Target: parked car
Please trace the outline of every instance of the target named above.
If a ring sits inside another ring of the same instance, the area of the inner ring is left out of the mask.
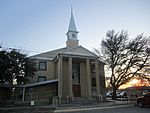
[[[126,98],[127,96],[127,92],[125,91],[123,91],[117,94],[117,98]]]
[[[146,106],[150,106],[150,92],[147,92],[144,96],[140,97],[137,98],[137,105],[140,107]]]
[[[112,97],[112,92],[107,92],[106,95],[106,97]]]

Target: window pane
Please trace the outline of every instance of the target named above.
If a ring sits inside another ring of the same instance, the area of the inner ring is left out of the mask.
[[[38,76],[38,82],[41,82],[46,81],[46,76]]]
[[[39,62],[39,70],[46,70],[47,64],[46,62]]]
[[[73,67],[72,72],[73,70],[72,76],[72,80],[73,84],[79,84],[80,82],[80,64],[78,63],[73,63]]]
[[[92,86],[96,86],[96,78],[92,78]]]
[[[72,34],[72,38],[75,38],[75,34]]]

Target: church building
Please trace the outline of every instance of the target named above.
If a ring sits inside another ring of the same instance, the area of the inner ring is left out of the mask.
[[[30,78],[29,82],[27,83],[23,86],[23,90],[22,101],[39,100],[44,101],[48,100],[57,96],[60,97],[64,98],[69,96],[70,97],[84,97],[90,99],[101,96],[99,97],[105,98],[105,80],[104,65],[106,64],[99,60],[99,58],[97,55],[80,45],[79,46],[79,41],[78,34],[79,32],[76,27],[73,14],[71,10],[71,16],[68,30],[66,34],[67,36],[66,47],[50,51],[32,56],[30,58],[35,61],[36,64],[38,68],[38,70],[33,78]]]

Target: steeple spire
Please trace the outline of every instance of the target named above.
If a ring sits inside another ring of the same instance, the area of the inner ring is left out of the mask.
[[[67,33],[70,31],[78,32],[76,28],[75,22],[74,19],[72,5],[71,8],[71,16],[69,24],[68,32]]]
[[[78,39],[77,35],[78,33],[75,23],[74,19],[72,5],[71,8],[71,16],[69,24],[68,32],[66,33],[67,37],[67,42],[66,43],[68,48],[72,48],[78,46]]]

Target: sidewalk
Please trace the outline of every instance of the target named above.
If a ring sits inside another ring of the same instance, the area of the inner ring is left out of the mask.
[[[38,111],[40,113],[51,113],[55,111],[55,112],[57,111],[70,110],[85,109],[100,108],[104,108],[116,106],[127,106],[125,105],[130,106],[131,104],[131,106],[135,104],[135,102],[123,101],[111,101],[113,100],[101,103],[87,104],[86,105],[82,104],[63,104],[55,106],[50,105],[48,106],[36,106],[30,107],[32,106],[15,107],[0,107],[0,112],[3,113],[7,113],[5,112],[10,113],[31,113],[32,110],[32,113],[34,113]]]

